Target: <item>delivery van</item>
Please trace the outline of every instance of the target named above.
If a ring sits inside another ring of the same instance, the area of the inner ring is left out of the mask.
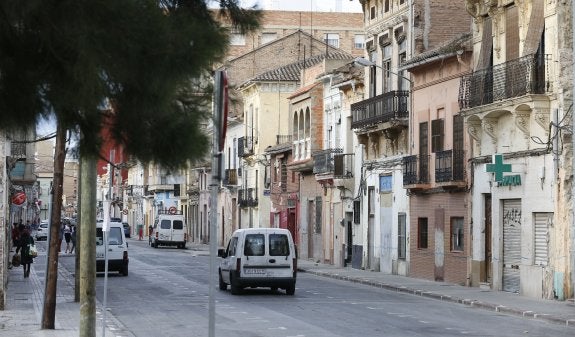
[[[154,222],[152,234],[150,238],[150,245],[155,248],[157,248],[161,245],[170,246],[176,246],[179,248],[184,249],[187,241],[187,228],[183,214],[179,211],[171,209],[169,210],[160,210]]]
[[[294,295],[297,272],[297,256],[296,247],[290,232],[286,229],[272,228],[248,228],[235,230],[225,249],[219,249],[218,255],[222,258],[219,269],[219,290],[226,290],[229,284],[233,295],[238,294],[246,287],[269,287],[273,290],[284,289],[288,295]]]

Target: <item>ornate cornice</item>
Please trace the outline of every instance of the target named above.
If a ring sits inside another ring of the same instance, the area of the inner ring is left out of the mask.
[[[467,123],[467,129],[468,133],[476,142],[480,143],[481,141],[481,132],[482,128],[481,124],[482,124],[480,120],[468,120]]]
[[[518,129],[522,131],[524,135],[525,140],[526,139],[528,138],[530,134],[529,130],[530,118],[530,113],[526,113],[522,112],[523,113],[516,113],[515,116],[515,125],[516,125]]]

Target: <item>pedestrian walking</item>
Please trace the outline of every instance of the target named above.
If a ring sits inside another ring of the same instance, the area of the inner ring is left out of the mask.
[[[64,227],[64,237],[66,244],[66,248],[65,253],[71,252],[70,251],[71,236],[72,230],[71,232],[71,227],[69,224],[65,224]]]
[[[33,262],[33,257],[31,253],[31,246],[34,245],[34,241],[28,229],[25,229],[22,233],[21,238],[20,236],[19,244],[16,250],[16,253],[20,252],[20,263],[23,267],[24,273],[24,278],[28,278],[30,273],[30,267]]]
[[[76,243],[76,226],[71,226],[71,247],[69,253],[72,254],[73,254],[75,249]]]

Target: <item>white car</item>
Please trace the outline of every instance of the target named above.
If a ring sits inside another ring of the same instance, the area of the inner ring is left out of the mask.
[[[107,233],[108,243],[107,257],[108,261],[108,272],[112,271],[116,271],[124,276],[128,276],[128,266],[129,262],[128,253],[128,244],[126,240],[122,222],[109,222],[109,228]],[[99,220],[96,227],[96,272],[105,272],[105,257],[106,250],[104,249],[103,228],[103,221]]]
[[[248,228],[235,230],[226,248],[218,250],[218,255],[222,258],[219,269],[219,290],[226,290],[229,283],[232,295],[238,294],[246,287],[269,287],[273,290],[280,288],[285,289],[287,295],[294,295],[297,271],[297,257],[296,248],[289,230],[276,228]]]
[[[47,221],[42,221],[39,225],[34,234],[35,240],[39,241],[43,240],[47,240],[48,236],[49,227]]]

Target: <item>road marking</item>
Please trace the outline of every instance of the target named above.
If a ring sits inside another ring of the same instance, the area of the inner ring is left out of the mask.
[[[267,329],[271,330],[287,330],[287,328],[285,327],[274,327],[270,328]]]

